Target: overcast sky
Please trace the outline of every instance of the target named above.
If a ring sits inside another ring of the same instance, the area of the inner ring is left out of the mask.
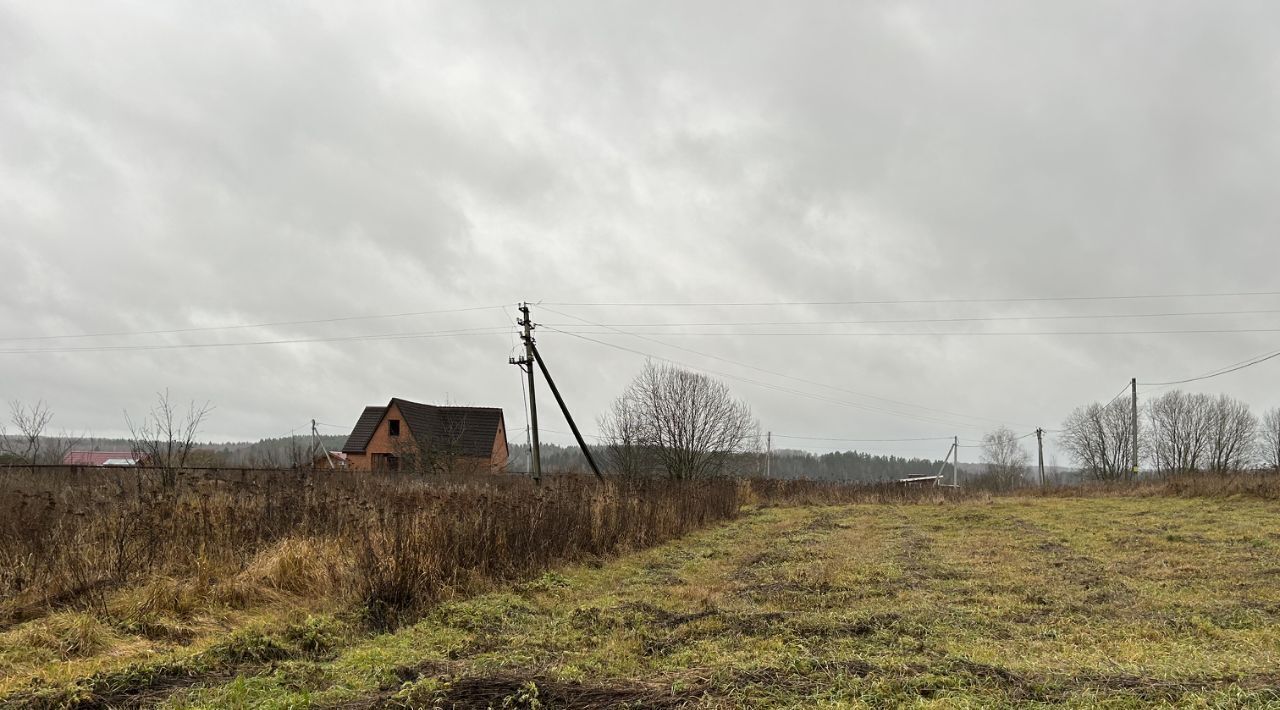
[[[157,390],[215,405],[204,431],[209,439],[255,439],[299,430],[312,419],[349,429],[363,406],[399,398],[503,407],[515,442],[525,426],[512,323],[517,301],[533,301],[539,346],[586,431],[643,363],[645,353],[718,373],[776,435],[856,439],[979,436],[1002,421],[1020,433],[1058,426],[1075,405],[1108,400],[1126,384],[1183,379],[1280,348],[1280,295],[1107,300],[976,302],[972,300],[1280,291],[1280,5],[1269,2],[654,2],[440,3],[0,2],[0,397],[51,405],[55,428],[111,436],[148,408]],[[1186,388],[1235,395],[1262,409],[1280,405],[1280,358]],[[842,442],[776,438],[775,446],[943,456],[945,442]],[[540,398],[548,441],[571,441],[547,391]],[[1149,317],[863,323],[852,321],[1133,315]],[[219,329],[210,328],[473,308],[463,312]],[[844,303],[734,306],[567,305],[665,303]],[[1083,331],[1254,331],[1093,335]],[[431,335],[390,340],[328,339],[390,334]],[[143,349],[286,340],[314,342]]]

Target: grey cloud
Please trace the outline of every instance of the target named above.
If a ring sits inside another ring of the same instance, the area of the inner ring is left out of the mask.
[[[1268,3],[846,3],[562,3],[529,6],[406,4],[293,6],[99,3],[87,6],[0,4],[0,236],[9,263],[0,286],[0,324],[8,335],[34,335],[263,322],[533,301],[799,301],[1264,290],[1274,281],[1277,141],[1276,10]],[[514,429],[523,425],[510,333],[451,338],[131,352],[1,355],[0,397],[49,400],[69,427],[118,431],[123,408],[142,409],[156,388],[217,404],[211,434],[242,437],[276,434],[312,417],[343,424],[364,405],[394,395],[504,405]],[[1070,337],[809,337],[663,336],[682,346],[841,387],[1018,424],[1053,426],[1076,404],[1109,396],[1128,378],[1193,374],[1274,347],[1273,333],[1222,336]],[[1280,307],[1276,299],[1226,299],[1201,302],[794,307],[783,309],[559,309],[602,322],[927,317]],[[959,426],[883,415],[733,381],[771,430],[816,435],[914,436],[952,433]],[[637,369],[640,358],[546,330],[539,334],[573,404],[589,422]],[[69,344],[224,342],[509,325],[510,312],[488,312],[183,335],[65,341]],[[888,407],[616,334],[601,339],[763,382]],[[1280,327],[1272,316],[1079,323],[1080,328]],[[1204,384],[1270,407],[1278,398],[1263,367]],[[957,330],[1013,329],[1018,323],[957,325]],[[1029,331],[1077,326],[1029,321]],[[965,418],[969,437],[991,422]],[[547,311],[543,323],[574,322]]]

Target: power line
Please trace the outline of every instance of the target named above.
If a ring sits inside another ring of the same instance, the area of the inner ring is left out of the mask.
[[[743,302],[561,302],[549,301],[540,305],[598,307],[744,307],[863,305],[927,304],[936,303],[989,303],[1093,301],[1195,298],[1216,298],[1270,296],[1280,295],[1280,291],[1259,291],[1252,292],[1158,294],[1090,296],[1015,297],[1009,298],[950,298],[871,300]]]
[[[1238,371],[1267,361],[1280,356],[1280,351],[1275,351],[1264,356],[1233,366],[1229,366],[1223,369],[1205,375],[1172,381],[1163,382],[1149,383],[1152,386],[1167,386],[1188,383],[1208,379]]]
[[[715,321],[654,323],[650,322],[634,323],[594,323],[601,327],[635,327],[646,328],[669,327],[697,327],[829,325],[896,324],[970,322],[1038,320],[1125,319],[1270,314],[1280,313],[1280,309],[1256,309],[1252,310],[1206,311],[1118,314],[1085,314],[986,316],[934,318],[896,319],[773,321]],[[545,310],[560,313],[550,308]]]
[[[822,437],[802,436],[773,433],[774,438],[790,439],[796,440],[846,442],[851,443],[881,443],[904,442],[945,441],[952,441],[953,437],[949,436],[941,437],[895,438],[854,438]]]
[[[318,324],[353,321],[383,319],[466,312],[503,308],[498,306],[480,306],[452,309],[357,316],[351,316],[316,319],[216,326],[206,326],[156,330],[128,331],[32,336],[16,336],[0,337],[0,341],[9,342],[102,337],[175,334],[224,330]]]
[[[850,402],[760,381],[706,368],[694,366],[661,356],[632,348],[591,338],[587,336],[546,326],[551,332],[557,332],[590,342],[699,371],[708,373],[775,391],[831,403],[850,408],[912,419],[929,423],[942,424],[967,428],[983,428],[980,426],[969,424],[961,424],[940,419],[883,409],[859,403]]]
[[[1112,398],[1103,407],[1104,410],[1117,400],[1121,396],[1130,391],[1131,385],[1130,383],[1126,383],[1124,387]]]
[[[550,308],[544,308],[552,313],[577,320],[587,324],[605,327],[616,332],[660,345],[767,374],[842,393],[881,401],[902,406],[968,419],[975,419],[1002,424],[1003,422],[983,417],[958,413],[859,392],[762,368],[749,364],[658,340],[643,334],[627,332],[614,327],[596,323],[580,317]],[[894,414],[893,410],[884,409],[879,411]]]
[[[917,336],[1105,336],[1150,335],[1211,334],[1280,333],[1280,328],[1251,328],[1247,329],[1192,329],[1170,330],[1119,330],[1097,331],[919,331],[909,332],[801,331],[777,331],[773,332],[751,331],[665,331],[656,334],[663,335],[696,336],[771,337],[817,337],[840,336],[867,337],[898,336],[902,337]],[[560,331],[567,334],[599,334],[599,331]],[[639,335],[630,331],[615,331],[629,335]]]
[[[250,341],[163,344],[63,347],[29,348],[0,350],[0,354],[57,353],[164,350],[194,348],[214,348],[309,343],[378,340],[420,339],[474,335],[500,335],[506,332],[506,326],[500,328],[491,326],[487,327],[416,333],[403,333],[405,332],[361,335]]]

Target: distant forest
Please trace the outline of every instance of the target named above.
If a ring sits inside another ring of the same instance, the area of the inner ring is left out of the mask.
[[[858,482],[870,482],[891,480],[912,476],[937,474],[942,461],[925,459],[875,455],[853,451],[816,454],[794,450],[775,450],[769,464],[769,475],[774,478]],[[585,458],[578,448],[542,443],[540,447],[542,468],[547,473],[570,472],[586,472],[590,470]],[[526,473],[531,469],[528,445],[511,445],[508,469],[514,473]],[[753,455],[738,462],[735,473],[746,476],[765,474],[765,460],[763,455]],[[604,457],[602,451],[596,458],[602,463]],[[966,467],[962,463],[961,469],[964,474]]]
[[[877,455],[855,451],[835,452],[819,454],[784,449],[773,451],[769,467],[770,476],[774,478],[853,482],[875,482],[938,473],[942,466],[940,460]],[[307,464],[312,460],[313,444],[309,434],[295,437],[270,438],[254,442],[204,443],[197,445],[189,460],[191,466],[285,468]],[[585,473],[591,470],[578,447],[544,443],[540,445],[542,466],[545,473]],[[128,439],[95,438],[82,440],[74,446],[77,450],[128,451],[132,445]],[[530,470],[530,459],[527,445],[512,443],[507,471],[513,474],[527,474]],[[764,455],[751,455],[738,459],[734,474],[745,476],[765,476]],[[1067,484],[1078,482],[1078,472],[1063,468],[1048,467],[1047,477],[1050,483]],[[346,435],[321,436],[324,446],[331,451],[339,450],[345,441]],[[961,462],[961,479],[982,474],[983,464]],[[1034,483],[1034,471],[1027,470],[1026,480]],[[601,450],[597,459],[603,464],[604,456]]]

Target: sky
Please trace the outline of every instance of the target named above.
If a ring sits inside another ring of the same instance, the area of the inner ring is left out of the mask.
[[[0,399],[48,403],[55,431],[119,436],[166,390],[175,402],[210,402],[203,438],[229,441],[286,435],[318,419],[325,434],[348,431],[363,407],[395,398],[504,408],[513,443],[525,440],[515,304],[530,301],[538,345],[580,425],[588,431],[649,357],[715,375],[751,406],[776,447],[942,457],[952,436],[973,444],[994,427],[1057,429],[1075,406],[1112,399],[1136,376],[1141,399],[1169,389],[1144,384],[1194,377],[1280,348],[1280,5],[1266,2],[660,2],[0,2]],[[1280,404],[1280,358],[1183,387],[1236,396],[1260,411]],[[546,388],[538,392],[544,441],[572,442]],[[1060,461],[1051,430],[1045,458]]]

